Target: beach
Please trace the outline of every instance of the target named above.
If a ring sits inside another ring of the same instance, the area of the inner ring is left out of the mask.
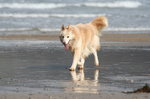
[[[0,99],[93,99],[150,99],[150,94],[145,92],[134,92],[138,89],[143,88],[144,85],[150,86],[150,22],[150,11],[148,11],[150,2],[149,0],[102,0],[37,0],[0,0],[0,72]],[[102,31],[102,35],[100,40],[101,44],[101,49],[98,53],[100,64],[98,68],[94,64],[93,54],[86,59],[84,70],[78,70],[70,72],[68,69],[72,62],[72,56],[70,52],[65,50],[64,47],[59,40],[60,29],[62,25],[71,25],[87,23],[99,16],[104,16],[108,18],[109,26]]]
[[[0,36],[1,41],[0,48],[0,54],[1,52],[0,61],[1,65],[0,70],[0,99],[56,99],[77,99],[90,99],[92,98],[97,99],[101,98],[102,99],[121,99],[119,98],[128,99],[149,99],[150,95],[147,93],[143,93],[127,94],[122,92],[132,91],[142,87],[146,84],[150,84],[150,75],[149,66],[150,64],[149,59],[150,51],[149,34],[115,34],[107,33],[102,35],[101,43],[102,47],[98,54],[100,61],[100,67],[94,66],[93,56],[90,56],[86,61],[85,68],[82,72],[78,70],[74,72],[70,72],[68,69],[72,61],[72,56],[70,52],[64,50],[63,46],[60,42],[57,35],[49,35],[45,34],[41,35],[5,35]]]
[[[40,94],[42,93],[36,94],[15,94],[17,93],[11,94],[13,93],[9,94],[5,93],[7,94],[4,94],[0,95],[0,99],[92,99],[90,98],[99,99],[149,99],[150,97],[149,95],[145,94],[132,94],[128,95],[124,94],[113,93],[109,93],[93,94],[65,94],[67,93],[59,94],[54,93],[52,94]]]
[[[102,32],[102,34],[101,41],[108,42],[143,42],[147,43],[145,42],[150,42],[150,34],[148,33],[120,33],[116,32],[118,33],[113,32],[113,33]],[[4,35],[0,35],[0,39],[3,40],[59,40],[59,35],[60,31],[56,31],[53,33],[49,32],[44,34],[40,33],[42,34],[19,34],[13,35],[15,34]]]

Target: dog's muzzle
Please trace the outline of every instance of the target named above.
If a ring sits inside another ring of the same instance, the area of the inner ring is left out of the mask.
[[[68,50],[69,48],[69,44],[67,44],[63,43],[63,44],[65,48],[65,50]]]
[[[70,39],[67,44],[63,42],[64,48],[65,46],[65,50],[69,50],[69,47]]]

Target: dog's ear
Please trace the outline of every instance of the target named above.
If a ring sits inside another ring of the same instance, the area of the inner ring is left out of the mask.
[[[70,25],[69,24],[66,28],[66,29],[71,30],[72,30],[72,26]]]
[[[61,30],[64,30],[65,28],[64,24],[63,26],[62,24]]]
[[[66,28],[66,29],[70,29],[70,25],[69,24]]]

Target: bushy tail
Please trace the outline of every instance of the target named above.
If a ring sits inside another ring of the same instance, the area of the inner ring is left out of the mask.
[[[103,29],[103,28],[108,26],[108,22],[106,17],[102,16],[100,16],[96,18],[90,23],[92,24],[99,30]]]

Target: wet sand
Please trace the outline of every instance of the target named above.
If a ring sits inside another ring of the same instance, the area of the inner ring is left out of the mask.
[[[56,93],[42,94],[40,93],[32,94],[28,94],[20,93],[22,94],[15,93],[11,93],[7,94],[7,93],[5,94],[0,94],[0,99],[149,99],[150,97],[150,95],[146,94],[130,94],[128,95],[120,93],[109,93],[93,94],[81,94],[75,93],[73,94],[59,93],[60,94]]]
[[[107,41],[122,42],[150,42],[150,33],[126,33],[128,34],[124,33],[103,33],[101,39],[101,41],[105,41],[109,42]],[[18,35],[20,34],[13,35],[9,34],[11,35],[0,35],[0,39],[3,40],[59,40],[59,35],[57,34],[51,34],[45,33],[47,34],[24,34]]]
[[[110,39],[111,35],[107,33],[102,40],[102,49],[98,54],[100,61],[100,67],[94,67],[93,56],[91,56],[86,60],[85,67],[84,71],[77,71],[73,72],[67,71],[72,61],[72,57],[70,52],[64,50],[56,35],[52,36],[50,35],[51,39],[46,36],[34,36],[30,38],[23,36],[25,39],[13,37],[10,41],[10,37],[5,38],[1,36],[0,45],[0,99],[61,99],[90,99],[92,98],[97,99],[101,98],[102,99],[121,99],[119,98],[128,99],[150,99],[150,94],[125,94],[121,92],[136,90],[146,84],[144,83],[150,84],[150,68],[149,70],[150,63],[149,59],[150,53],[150,47],[148,39],[149,35],[137,34],[144,37],[139,39],[142,41],[138,41],[138,36],[132,35],[123,35],[121,36],[129,38],[133,36],[134,41],[128,39],[121,41],[120,37],[119,35],[117,40],[114,38]]]

